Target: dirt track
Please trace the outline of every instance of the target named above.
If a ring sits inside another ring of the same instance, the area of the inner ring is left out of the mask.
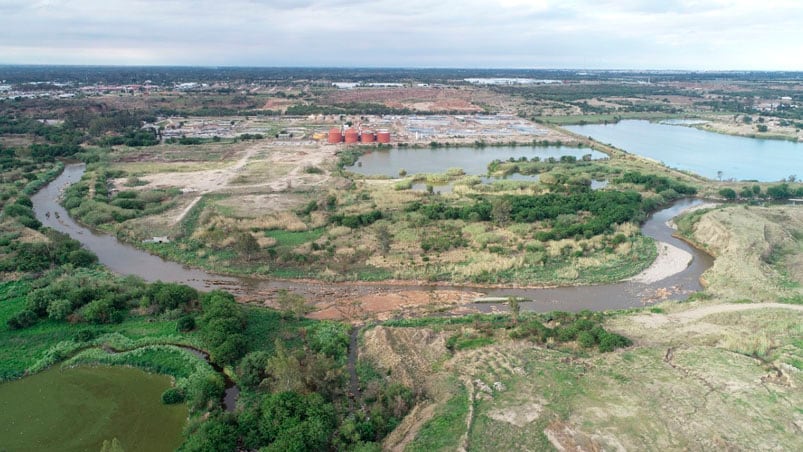
[[[669,314],[643,314],[630,317],[634,322],[648,328],[655,328],[664,326],[670,324],[684,324],[699,320],[707,316],[716,314],[749,311],[761,309],[785,309],[803,312],[803,305],[796,305],[777,303],[756,303],[754,304],[721,304],[706,306],[681,312]]]

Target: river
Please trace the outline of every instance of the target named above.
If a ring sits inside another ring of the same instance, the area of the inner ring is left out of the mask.
[[[568,311],[621,309],[642,306],[646,300],[652,300],[660,293],[664,299],[683,299],[691,293],[701,289],[699,276],[714,263],[710,256],[673,237],[673,230],[665,223],[680,212],[703,202],[695,199],[684,199],[652,215],[642,227],[643,233],[659,241],[671,244],[692,254],[693,260],[684,271],[652,284],[625,281],[611,284],[552,288],[484,288],[445,285],[361,283],[336,283],[240,278],[223,276],[168,261],[118,241],[113,236],[93,231],[76,223],[58,202],[61,193],[67,186],[80,180],[86,167],[82,164],[67,164],[62,174],[32,197],[36,217],[46,226],[67,234],[98,255],[99,261],[117,274],[138,276],[147,281],[177,282],[203,290],[220,288],[241,296],[257,297],[277,289],[288,289],[299,293],[312,300],[330,296],[333,292],[355,297],[370,293],[394,292],[410,290],[425,290],[448,289],[483,293],[490,297],[518,296],[530,301],[521,303],[522,310],[544,312],[556,310]],[[506,308],[503,304],[476,303],[472,305],[482,311]]]

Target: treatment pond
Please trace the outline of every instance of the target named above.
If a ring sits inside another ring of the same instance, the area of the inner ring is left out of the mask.
[[[397,177],[402,170],[409,174],[442,173],[452,168],[459,168],[469,175],[482,175],[488,172],[488,164],[495,160],[506,161],[511,158],[527,157],[530,161],[536,157],[544,161],[550,158],[559,159],[563,156],[573,156],[579,160],[585,155],[591,155],[592,160],[606,158],[606,154],[586,148],[577,148],[558,146],[537,147],[531,146],[491,146],[487,147],[454,147],[422,148],[395,148],[388,150],[375,150],[360,157],[356,164],[346,169],[352,172],[368,176],[384,176]]]
[[[700,130],[692,127],[649,122],[644,120],[625,120],[615,124],[566,126],[568,130],[627,151],[659,161],[670,167],[691,171],[711,179],[721,177],[725,179],[771,181],[778,181],[794,174],[799,175],[803,165],[803,143],[767,139],[738,137]]]
[[[186,404],[166,405],[161,403],[161,393],[172,385],[169,377],[145,373],[141,370],[123,367],[80,367],[61,370],[56,367],[16,381],[0,384],[0,450],[57,451],[99,451],[105,441],[117,439],[125,451],[173,451],[182,441],[181,433],[189,413]]]

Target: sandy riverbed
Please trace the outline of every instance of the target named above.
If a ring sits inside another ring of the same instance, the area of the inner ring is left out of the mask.
[[[659,253],[652,265],[637,275],[626,280],[646,284],[651,284],[662,280],[683,271],[691,262],[693,257],[690,253],[677,247],[664,242],[658,242],[657,245]]]

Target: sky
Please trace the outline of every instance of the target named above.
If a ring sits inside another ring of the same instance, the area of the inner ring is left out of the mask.
[[[440,0],[0,0],[0,64],[170,65],[229,66],[545,68],[717,70],[803,70],[803,0]]]

